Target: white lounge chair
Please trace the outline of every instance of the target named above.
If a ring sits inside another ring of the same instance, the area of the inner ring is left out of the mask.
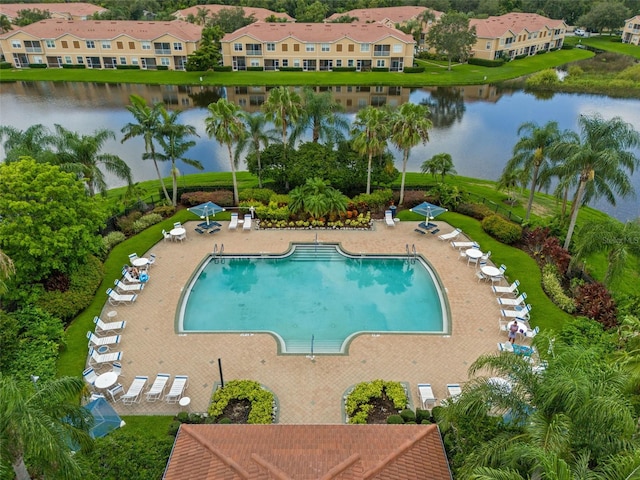
[[[500,310],[503,317],[510,318],[520,318],[526,321],[529,317],[529,313],[532,307],[529,303],[520,309],[510,310],[503,310],[505,309]]]
[[[252,218],[250,214],[246,214],[244,217],[243,230],[248,231],[250,231],[252,227]]]
[[[537,326],[532,330],[530,330],[524,333],[524,337],[527,338],[534,338],[539,332],[541,327]]]
[[[89,365],[100,365],[106,363],[112,363],[121,360],[123,352],[112,352],[104,354],[98,354],[97,350],[92,347],[89,350]]]
[[[186,388],[188,383],[188,376],[184,375],[175,375],[172,385],[169,392],[165,396],[165,401],[170,404],[175,404],[181,399]]]
[[[391,227],[395,227],[395,223],[392,215],[392,211],[390,210],[386,210],[385,213],[385,221],[386,225]]]
[[[458,228],[453,231],[446,234],[442,234],[437,237],[442,241],[447,241],[452,240],[458,236],[462,231],[462,230]]]
[[[492,286],[492,289],[495,295],[500,295],[512,294],[516,295],[519,293],[518,288],[520,284],[519,280],[515,280],[512,284],[506,287],[504,286]]]
[[[460,385],[458,384],[447,384],[447,389],[450,400],[454,400],[463,393]]]
[[[451,246],[455,249],[464,250],[471,248],[479,248],[479,244],[475,242],[451,242]],[[466,255],[460,255],[466,258]]]
[[[137,298],[138,294],[120,294],[114,291],[113,289],[109,288],[106,292],[109,297],[108,301],[110,305],[115,306],[125,304],[130,304],[134,302]]]
[[[149,390],[145,393],[147,402],[154,402],[162,397],[166,386],[170,377],[170,374],[159,373],[157,376]]]
[[[423,409],[428,409],[430,405],[431,407],[435,406],[437,400],[433,393],[432,389],[431,384],[418,384],[418,391],[421,403]]]
[[[122,283],[119,279],[115,279],[114,283],[116,290],[120,293],[126,292],[141,291],[144,287],[144,283],[135,283],[127,284],[123,282]]]
[[[116,335],[101,337],[97,336],[94,332],[88,331],[86,336],[89,341],[89,346],[95,346],[95,347],[99,346],[116,344],[120,343],[121,339],[121,335]]]
[[[140,400],[140,395],[148,379],[148,376],[136,376],[133,381],[126,393],[120,398],[124,404],[131,404],[136,403]]]
[[[231,215],[231,219],[228,228],[230,229],[228,230],[233,230],[237,229],[238,223],[238,214],[236,213],[232,213]]]
[[[133,277],[125,265],[125,268],[123,268],[122,273],[124,281],[128,283],[135,284],[141,283],[140,279],[138,278]]]
[[[95,333],[99,335],[104,334],[115,334],[120,332],[124,329],[126,325],[126,321],[121,321],[105,323],[96,315],[93,320],[93,321],[96,326]]]
[[[518,306],[525,303],[527,296],[526,292],[521,293],[518,297],[514,299],[508,298],[497,298],[497,300],[498,304],[503,305],[514,306]]]

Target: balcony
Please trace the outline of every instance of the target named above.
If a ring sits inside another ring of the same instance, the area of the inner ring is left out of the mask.
[[[169,55],[171,54],[171,50],[169,49],[160,49],[156,48],[155,50],[155,54],[158,55]]]
[[[385,57],[390,56],[390,51],[374,51],[374,57]]]
[[[26,49],[25,49],[27,53],[43,53],[43,51],[41,47],[26,47]]]
[[[246,53],[247,56],[262,56],[262,51],[261,49],[259,50],[247,50]]]

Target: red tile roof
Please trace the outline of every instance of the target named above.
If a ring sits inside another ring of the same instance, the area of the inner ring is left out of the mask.
[[[266,18],[273,15],[277,18],[284,18],[293,23],[295,19],[286,13],[276,12],[264,8],[254,7],[242,6],[245,16],[253,15],[256,20],[261,21],[265,21]],[[198,5],[173,12],[175,17],[185,18],[190,14],[196,16],[199,8],[203,8],[207,10],[210,16],[214,14],[218,14],[222,9],[232,9],[237,7],[234,5]]]
[[[368,23],[375,22],[380,22],[388,20],[394,23],[403,23],[415,18],[426,10],[430,10],[426,7],[414,6],[399,6],[395,7],[386,7],[363,9],[356,9],[341,13],[336,13],[328,17],[325,21],[333,21],[343,16],[347,15],[358,18],[358,22]],[[437,19],[442,15],[442,12],[431,10]]]
[[[478,38],[496,38],[501,37],[509,32],[515,35],[525,32],[537,32],[546,29],[567,28],[563,20],[554,20],[537,14],[529,13],[510,13],[500,16],[496,16],[485,19],[470,19],[470,26],[476,26],[476,33]]]
[[[413,37],[396,29],[379,24],[367,24],[355,23],[351,24],[295,23],[269,23],[257,22],[241,28],[224,36],[222,41],[229,42],[244,35],[249,35],[261,42],[277,42],[292,37],[302,42],[308,42],[327,43],[334,42],[346,37],[361,43],[372,43],[383,39],[387,37],[392,36],[406,43],[415,43]]]
[[[90,16],[96,13],[108,11],[106,9],[99,6],[87,3],[28,3],[0,4],[0,15],[5,15],[11,19],[16,18],[20,10],[32,10],[49,11],[51,14],[68,15],[80,17]]]
[[[151,41],[166,34],[169,34],[183,41],[200,41],[202,32],[202,27],[178,20],[167,22],[123,21],[116,21],[106,20],[96,21],[92,20],[78,21],[54,19],[47,19],[22,27],[16,27],[0,36],[0,38],[8,38],[20,32],[24,32],[37,38],[46,39],[55,39],[67,34],[73,35],[80,39],[93,40],[109,40],[124,35],[142,41]]]
[[[354,480],[362,479],[381,480],[451,480],[451,475],[437,425],[195,425],[183,424],[179,431],[163,480],[247,480],[267,480],[276,479],[315,480],[319,479]]]

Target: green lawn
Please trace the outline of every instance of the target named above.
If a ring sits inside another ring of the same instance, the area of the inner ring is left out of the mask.
[[[636,46],[620,42],[620,36],[615,35],[611,36],[606,34],[587,37],[568,37],[565,41],[566,44],[575,45],[580,44],[603,50],[631,56],[640,59],[640,46]]]

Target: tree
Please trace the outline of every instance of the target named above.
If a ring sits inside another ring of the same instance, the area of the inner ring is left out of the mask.
[[[324,180],[315,177],[307,179],[306,183],[293,189],[290,193],[291,201],[289,205],[290,210],[294,213],[305,212],[314,218],[320,218],[330,214],[336,214],[346,211],[347,203],[348,199],[340,192],[329,186]]]
[[[307,6],[305,2],[300,2],[300,5],[296,11],[296,15],[295,17],[297,22],[320,23],[324,20],[330,8],[324,3],[317,0]]]
[[[612,219],[602,222],[587,222],[580,228],[575,247],[575,252],[571,261],[575,263],[584,260],[594,253],[602,252],[607,255],[607,269],[603,283],[608,286],[621,275],[630,260],[632,254],[640,255],[640,224],[638,220],[623,224]]]
[[[23,131],[11,126],[5,125],[0,126],[0,136],[5,138],[3,146],[5,153],[7,162],[18,160],[20,157],[27,156],[31,157],[39,161],[55,162],[55,155],[51,148],[54,143],[54,136],[43,124],[35,124]]]
[[[262,176],[261,153],[261,148],[268,146],[270,141],[275,140],[275,137],[266,131],[267,120],[264,114],[259,111],[253,114],[243,111],[241,113],[242,118],[245,123],[245,129],[248,134],[241,138],[237,145],[235,154],[236,154],[235,162],[238,163],[238,157],[241,153],[246,151],[249,155],[253,154],[256,158],[257,166],[258,186],[262,189]]]
[[[131,171],[126,162],[116,155],[100,152],[107,140],[111,139],[115,140],[115,135],[110,129],[97,129],[93,135],[82,135],[68,130],[56,123],[55,127],[57,136],[54,141],[57,147],[56,162],[62,170],[76,173],[79,179],[84,181],[91,197],[97,192],[106,193],[107,187],[101,167],[118,178],[125,180],[129,186],[132,182]]]
[[[182,111],[167,111],[163,106],[160,110],[160,126],[156,138],[164,153],[156,153],[158,159],[162,161],[171,161],[172,189],[172,205],[177,207],[177,179],[178,171],[176,165],[176,161],[181,161],[200,170],[204,168],[199,161],[187,158],[183,155],[191,148],[196,145],[196,141],[186,140],[188,136],[197,135],[195,127],[188,125],[178,123]],[[149,158],[146,153],[144,158]]]
[[[454,166],[451,155],[447,153],[440,153],[435,155],[430,159],[422,163],[421,167],[421,171],[423,174],[430,173],[435,179],[436,175],[441,175],[441,181],[444,182],[445,175],[451,174],[455,174],[457,173]]]
[[[236,175],[236,159],[233,154],[233,145],[238,143],[247,136],[247,134],[240,107],[232,103],[225,99],[220,99],[215,103],[208,105],[209,115],[205,120],[206,131],[208,135],[227,147],[232,176],[235,206],[239,203],[238,190]]]
[[[632,125],[625,122],[618,116],[606,121],[598,113],[590,116],[581,115],[578,121],[581,131],[579,137],[557,142],[551,148],[551,154],[566,160],[552,169],[563,179],[571,175],[579,177],[579,184],[573,200],[572,211],[564,248],[569,249],[579,210],[585,196],[585,190],[591,186],[590,198],[604,197],[611,205],[616,205],[616,195],[624,198],[633,194],[634,190],[629,178],[640,163],[640,159],[630,150],[640,145],[640,133],[635,130]]]
[[[6,15],[0,15],[0,34],[5,33],[13,29],[11,22]]]
[[[427,107],[407,102],[401,105],[394,113],[391,120],[391,134],[390,139],[392,143],[403,152],[402,172],[399,205],[403,205],[406,170],[407,163],[410,155],[411,149],[421,142],[424,144],[429,140],[429,129],[433,128],[432,122],[428,119],[429,111]]]
[[[373,156],[382,154],[387,149],[387,141],[389,137],[389,124],[388,122],[389,114],[388,110],[371,106],[367,106],[359,111],[352,126],[352,132],[353,136],[352,145],[355,151],[361,155],[367,155],[368,158],[366,194],[371,194],[371,177]]]
[[[525,185],[528,181],[529,174],[524,169],[518,168],[519,169],[504,170],[498,180],[496,187],[499,190],[505,190],[508,196],[507,201],[513,206],[516,202],[515,190],[518,186]]]
[[[40,21],[46,19],[51,18],[48,10],[41,10],[34,8],[35,9],[30,9],[18,10],[18,16],[14,19],[14,24],[18,26],[26,26]]]
[[[6,285],[4,280],[9,278],[13,274],[15,273],[15,267],[12,260],[0,249],[0,295],[6,292]]]
[[[87,196],[85,187],[74,174],[64,172],[57,166],[46,163],[36,163],[34,159],[26,157],[18,161],[0,165],[0,249],[14,261],[16,273],[11,283],[34,283],[49,276],[54,271],[69,273],[85,262],[87,255],[99,252],[102,244],[98,231],[104,224],[106,213],[96,199]]]
[[[471,50],[476,41],[476,31],[475,26],[469,28],[469,20],[465,14],[456,12],[449,12],[442,15],[439,21],[431,26],[427,34],[427,43],[431,46],[436,49],[437,53],[446,55],[448,59],[448,70],[451,70],[451,65],[453,58],[463,62],[470,56]]]
[[[27,480],[31,478],[29,470],[43,474],[50,478],[71,479],[81,478],[85,475],[74,457],[69,446],[69,442],[89,450],[93,443],[89,433],[93,420],[91,413],[79,404],[78,398],[85,388],[84,381],[79,377],[65,377],[39,382],[35,386],[30,382],[18,382],[14,378],[0,374],[0,403],[4,406],[0,411],[0,451],[3,459],[10,461],[17,480]]]
[[[336,144],[344,138],[342,132],[348,130],[349,126],[348,122],[342,117],[338,115],[344,111],[343,107],[333,99],[331,92],[316,93],[313,89],[306,87],[303,92],[302,103],[302,113],[301,117],[297,123],[294,132],[294,136],[298,137],[310,127],[312,130],[312,141],[317,144],[321,138],[328,144]]]
[[[134,94],[130,96],[130,105],[127,106],[127,110],[134,116],[135,123],[128,123],[120,130],[124,135],[121,143],[135,137],[143,137],[145,148],[145,153],[153,162],[160,184],[166,199],[169,203],[171,199],[162,178],[156,157],[154,140],[160,127],[160,111],[162,104],[157,103],[150,107],[142,97]]]
[[[528,122],[521,124],[517,131],[518,135],[527,134],[520,138],[514,147],[513,152],[513,156],[507,163],[503,171],[503,176],[515,170],[530,172],[531,180],[529,198],[526,213],[525,220],[529,219],[534,198],[534,194],[539,186],[539,179],[538,177],[541,166],[550,160],[548,155],[550,146],[562,138],[556,121],[551,121],[541,127],[534,122]]]
[[[245,11],[241,6],[235,7],[230,6],[227,8],[222,8],[217,14],[213,14],[209,20],[208,25],[213,26],[218,26],[226,33],[231,33],[245,26],[255,22],[256,20],[253,15],[245,16]]]
[[[603,1],[594,4],[587,13],[581,16],[577,21],[580,26],[583,26],[590,30],[601,32],[608,30],[611,35],[614,31],[624,26],[625,20],[632,16],[631,11],[618,1]]]
[[[185,67],[186,71],[205,71],[210,70],[221,64],[222,57],[220,51],[220,46],[219,41],[224,35],[223,31],[217,24],[213,27],[208,27],[203,29],[201,42],[197,50],[187,57],[187,61]]]

